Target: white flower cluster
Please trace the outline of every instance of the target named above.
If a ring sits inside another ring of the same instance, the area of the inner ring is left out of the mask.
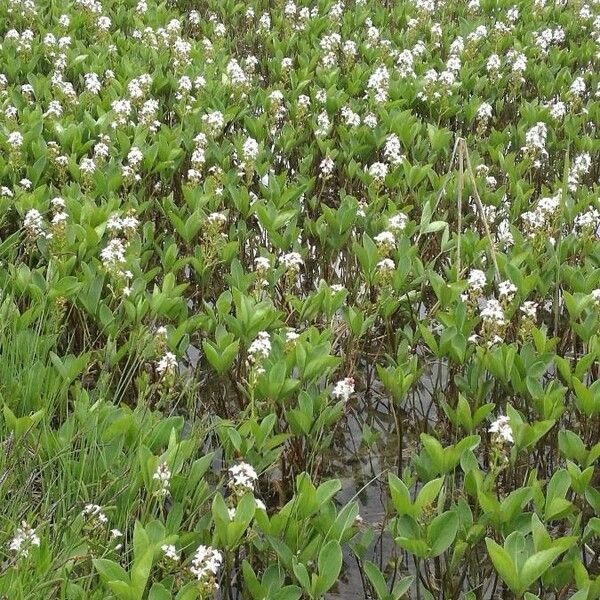
[[[489,347],[502,342],[505,328],[507,324],[503,306],[496,298],[490,298],[483,302],[479,312],[482,323],[480,334],[474,334],[469,337],[469,341],[476,344],[482,341]]]
[[[565,103],[558,98],[554,98],[549,101],[543,104],[549,111],[551,117],[556,120],[560,120],[564,118],[567,112],[567,108]]]
[[[163,497],[167,496],[169,492],[170,482],[172,474],[170,469],[167,463],[163,462],[158,465],[153,475],[153,479],[158,482],[159,488],[156,493],[159,497]]]
[[[219,111],[214,111],[207,113],[202,116],[202,121],[206,128],[208,135],[213,136],[213,137],[221,133],[223,129],[224,125],[224,118],[223,114]]]
[[[176,563],[180,561],[180,556],[176,548],[173,544],[163,544],[161,547],[164,557],[169,561]]]
[[[255,258],[254,263],[254,267],[257,277],[258,283],[260,287],[264,287],[268,286],[267,275],[271,268],[271,260],[266,257],[260,256]]]
[[[452,95],[452,91],[455,85],[458,85],[457,76],[457,72],[453,67],[439,72],[434,68],[430,68],[425,72],[423,80],[423,89],[417,94],[422,101],[433,102]],[[457,65],[451,65],[454,67]]]
[[[178,364],[177,359],[175,354],[171,352],[166,352],[157,363],[156,370],[159,375],[162,379],[166,379],[176,374],[178,369]]]
[[[250,345],[248,349],[248,362],[252,365],[258,366],[260,372],[262,372],[262,368],[260,368],[260,364],[268,357],[271,351],[271,342],[269,333],[265,331],[260,331],[256,338]]]
[[[582,153],[575,158],[571,166],[568,177],[568,189],[572,192],[576,191],[579,185],[581,176],[587,174],[591,167],[591,156],[587,153]]]
[[[585,95],[587,87],[585,81],[583,77],[579,76],[574,79],[569,89],[569,93],[573,99],[581,99]]]
[[[384,180],[388,173],[388,164],[381,162],[375,162],[368,167],[368,173],[373,179],[377,184],[381,184]]]
[[[547,130],[547,125],[543,122],[539,122],[527,131],[525,138],[525,145],[522,149],[522,152],[527,156],[534,158],[534,166],[539,167],[548,156],[546,148]]]
[[[111,106],[113,113],[113,120],[111,126],[115,129],[126,126],[133,123],[130,117],[132,109],[132,105],[130,101],[126,99],[118,99],[112,102]]]
[[[500,299],[506,302],[511,302],[513,299],[517,291],[517,287],[509,280],[506,280],[501,282],[498,286],[498,295]]]
[[[397,235],[405,230],[408,222],[408,216],[403,213],[399,213],[388,218],[388,229]]]
[[[487,283],[487,279],[485,274],[483,271],[476,269],[472,269],[469,274],[468,280],[469,292],[473,294],[477,295],[481,293],[485,287]]]
[[[477,120],[481,121],[486,122],[491,119],[493,112],[492,105],[487,102],[482,102],[479,107],[477,111],[476,116]]]
[[[243,145],[242,153],[244,161],[251,163],[255,162],[258,156],[259,152],[259,146],[256,140],[252,137],[248,137],[245,141]]]
[[[547,28],[539,31],[533,32],[534,40],[535,45],[540,49],[542,55],[546,55],[552,45],[559,45],[565,42],[565,30],[561,27],[556,27],[555,29]]]
[[[130,212],[127,216],[123,217],[116,215],[111,215],[107,222],[107,230],[114,236],[107,244],[100,254],[104,269],[121,284],[124,284],[123,291],[125,295],[129,295],[129,289],[128,282],[133,276],[132,272],[127,268],[127,264],[126,251],[129,245],[129,240],[136,230],[139,224],[138,219]]]
[[[384,231],[375,236],[374,240],[382,256],[386,256],[394,250],[396,246],[396,237],[392,231]]]
[[[238,497],[242,496],[247,492],[254,492],[256,483],[258,480],[258,475],[253,467],[245,462],[242,462],[228,469],[230,477],[228,484],[229,489]]]
[[[346,402],[348,401],[355,390],[355,382],[352,377],[348,377],[344,379],[337,382],[334,386],[332,390],[331,394],[334,399],[339,400]]]
[[[520,308],[520,310],[526,318],[530,320],[535,321],[537,317],[537,310],[538,306],[536,302],[530,301],[526,301]]]
[[[301,256],[298,252],[292,252],[281,255],[279,259],[280,264],[285,267],[286,271],[298,272],[304,263],[304,262]]]
[[[404,161],[405,157],[401,150],[401,146],[400,141],[397,135],[392,133],[387,136],[383,153],[385,160],[393,167],[400,165]]]
[[[523,222],[525,234],[530,238],[534,238],[539,235],[545,233],[550,233],[554,222],[558,214],[560,206],[561,193],[559,191],[556,195],[549,197],[544,197],[539,200],[534,210],[525,212],[520,216]],[[554,238],[550,238],[551,243]]]
[[[329,156],[325,156],[327,157],[323,158],[319,166],[320,176],[325,180],[330,178],[335,168],[335,162]]]
[[[21,526],[17,528],[14,536],[9,545],[9,550],[15,553],[17,559],[28,557],[32,547],[40,547],[40,539],[36,532],[26,521],[22,521]]]
[[[574,232],[578,233],[589,234],[597,237],[600,236],[600,212],[594,206],[590,206],[586,211],[575,216],[574,221]]]
[[[386,257],[379,261],[376,266],[379,277],[386,281],[390,277],[394,270],[395,270],[396,266],[394,262],[391,258]]]
[[[480,312],[480,316],[484,323],[489,325],[503,327],[506,323],[503,307],[498,300],[492,298],[487,300]]]
[[[223,561],[222,554],[217,550],[209,546],[200,545],[196,551],[190,569],[191,573],[206,591],[207,595],[219,589],[216,579]]]
[[[33,241],[40,238],[44,238],[48,239],[52,235],[45,231],[45,225],[44,220],[40,212],[36,209],[31,209],[24,215],[23,226],[28,238]]]
[[[508,443],[512,444],[514,441],[512,428],[510,424],[510,418],[507,416],[501,415],[492,423],[488,430],[488,432],[492,433],[495,440],[501,445]]]
[[[108,518],[102,510],[101,506],[95,504],[87,503],[81,513],[81,514],[85,519],[89,526],[93,526],[100,525],[104,525],[108,523]]]
[[[250,87],[251,80],[239,64],[235,58],[232,58],[226,66],[226,79],[235,90],[242,93]]]
[[[380,65],[368,79],[367,88],[374,94],[374,98],[377,103],[385,103],[388,98],[388,92],[390,77],[388,69],[385,65]]]
[[[202,173],[206,160],[205,154],[207,143],[207,136],[203,133],[199,133],[194,139],[195,147],[191,157],[190,166],[187,172],[187,176],[189,183],[198,184],[202,181]]]

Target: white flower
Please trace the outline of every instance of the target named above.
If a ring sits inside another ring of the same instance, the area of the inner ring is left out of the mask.
[[[110,270],[125,263],[125,246],[122,240],[118,238],[111,239],[106,247],[101,251],[100,255],[105,267]]]
[[[271,266],[271,262],[269,258],[261,256],[255,258],[254,262],[255,268],[258,271],[265,271],[269,270]]]
[[[251,364],[258,363],[269,356],[271,349],[270,334],[264,330],[258,333],[256,338],[250,345],[248,349],[248,359]]]
[[[572,83],[570,88],[570,92],[573,96],[580,97],[584,95],[586,91],[586,87],[585,80],[581,77],[576,77]]]
[[[291,344],[295,343],[296,341],[300,336],[294,329],[291,329],[286,332],[285,340],[286,338],[286,343]]]
[[[369,78],[367,85],[368,89],[374,92],[374,98],[376,102],[383,103],[387,101],[388,97],[388,89],[390,77],[388,70],[385,65],[380,65]]]
[[[568,189],[573,192],[577,190],[579,184],[579,180],[581,176],[589,172],[591,165],[591,159],[589,153],[584,153],[577,156],[574,160],[568,176]]]
[[[25,557],[29,556],[29,553],[32,546],[40,547],[40,539],[33,528],[30,527],[26,521],[22,521],[21,526],[17,528],[14,536],[9,545],[9,549],[16,554],[17,558]]]
[[[375,181],[380,182],[384,180],[387,175],[388,171],[388,166],[384,163],[379,162],[375,162],[370,166],[368,170],[369,174]]]
[[[190,570],[196,579],[205,585],[210,586],[215,590],[219,588],[216,582],[216,577],[222,564],[223,558],[220,552],[209,546],[202,545],[198,547],[194,556]]]
[[[484,323],[494,326],[503,326],[506,324],[504,311],[500,303],[496,299],[492,298],[487,301],[480,312],[480,315]]]
[[[339,109],[345,124],[350,127],[355,127],[359,125],[361,121],[359,115],[353,111],[347,106],[345,106]]]
[[[393,166],[397,166],[402,163],[405,157],[401,151],[401,146],[399,138],[396,134],[391,134],[387,136],[386,141],[384,148],[384,156],[388,163]]]
[[[160,496],[166,496],[168,493],[172,474],[167,463],[163,462],[158,465],[153,475],[154,480],[158,481],[160,487],[157,493]]]
[[[175,373],[177,370],[178,365],[176,356],[171,352],[166,352],[164,356],[160,359],[156,367],[157,373],[162,377]]]
[[[373,238],[378,247],[385,247],[394,248],[396,244],[396,240],[394,234],[390,231],[383,231]]]
[[[529,129],[526,134],[525,139],[526,144],[522,150],[527,153],[543,158],[547,157],[546,145],[547,131],[547,125],[543,122],[539,122]]]
[[[135,168],[140,164],[143,159],[143,154],[141,150],[137,147],[133,146],[130,150],[127,156],[127,160],[130,165]]]
[[[180,556],[177,552],[176,547],[172,544],[163,544],[161,547],[164,556],[169,560],[174,562],[178,562],[180,560]]]
[[[9,144],[12,148],[16,149],[20,148],[23,143],[23,135],[17,131],[13,131],[8,135],[7,140]]]
[[[489,120],[492,116],[492,107],[488,102],[483,102],[479,107],[477,111],[477,119],[482,120]]]
[[[498,285],[498,294],[501,299],[505,299],[510,302],[514,297],[514,296],[517,291],[517,287],[509,280],[505,280]]]
[[[92,523],[105,524],[108,522],[108,519],[104,513],[99,505],[89,503],[85,505],[83,510],[81,514],[85,517]]]
[[[43,218],[41,214],[38,210],[34,209],[30,209],[26,214],[23,222],[23,226],[29,234],[35,237],[40,235],[43,231]]]
[[[227,486],[238,495],[242,495],[247,491],[253,492],[255,488],[255,485],[258,480],[258,476],[254,468],[249,464],[242,462],[230,468],[229,469],[230,478]]]
[[[243,144],[243,148],[242,152],[244,160],[250,162],[254,162],[258,156],[259,150],[259,146],[256,140],[250,137],[248,137]]]
[[[241,67],[236,59],[232,58],[229,62],[226,67],[226,77],[229,83],[233,86],[237,88],[243,89],[249,87],[251,81]]]
[[[328,115],[324,110],[317,116],[317,128],[315,129],[315,133],[316,137],[321,138],[325,137],[330,129],[331,125]]]
[[[219,111],[213,111],[202,116],[202,122],[206,125],[208,130],[211,135],[214,135],[221,131],[224,125],[224,119],[223,114]]]
[[[485,286],[487,282],[485,274],[482,270],[472,269],[469,274],[468,282],[470,290],[478,292],[482,290]]]
[[[376,128],[378,123],[377,118],[373,113],[369,113],[364,117],[363,121],[365,125],[372,129]]]
[[[279,263],[284,266],[288,270],[299,270],[303,263],[301,256],[298,252],[291,252],[281,256],[279,259]]]
[[[532,301],[525,301],[520,308],[520,310],[527,318],[535,320],[537,316],[537,310],[538,304]]]
[[[80,163],[80,169],[83,174],[89,175],[94,173],[96,169],[96,163],[91,158],[83,157]]]
[[[102,31],[106,31],[110,28],[111,24],[111,20],[109,17],[105,16],[100,16],[97,20],[96,22],[98,29]]]
[[[405,230],[406,226],[408,222],[408,216],[403,213],[398,213],[398,214],[391,216],[388,221],[388,226],[389,230],[397,234]]]
[[[344,379],[337,382],[334,387],[331,393],[332,397],[337,400],[341,400],[346,403],[355,390],[355,382],[352,376]]]
[[[319,167],[321,176],[325,179],[331,176],[335,167],[335,163],[330,157],[326,156],[321,162]]]
[[[377,263],[377,268],[380,274],[386,274],[394,270],[395,270],[395,264],[393,260],[389,258],[385,258]]]
[[[513,432],[509,422],[510,420],[508,416],[501,415],[493,422],[488,430],[488,432],[492,433],[500,442],[514,443]]]

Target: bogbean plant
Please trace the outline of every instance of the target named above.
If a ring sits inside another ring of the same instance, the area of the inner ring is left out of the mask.
[[[381,600],[522,598],[591,600],[600,597],[600,494],[598,479],[600,413],[598,313],[600,309],[598,170],[600,12],[596,2],[545,0],[369,0],[156,2],[152,0],[8,0],[0,6],[0,497],[0,597],[8,599],[287,599],[359,596]],[[375,458],[378,448],[393,458],[348,501],[348,472],[335,467]],[[370,487],[383,490],[382,513],[361,517],[361,492]],[[390,423],[389,430],[372,427],[371,413]],[[348,451],[348,434],[359,430],[363,438]]]

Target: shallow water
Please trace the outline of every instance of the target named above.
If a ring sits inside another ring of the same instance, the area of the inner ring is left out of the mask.
[[[342,430],[325,461],[326,471],[324,475],[340,479],[343,488],[338,497],[341,505],[354,500],[359,502],[361,518],[376,531],[373,545],[364,558],[375,563],[383,571],[398,559],[399,567],[396,579],[415,572],[415,564],[405,562],[407,556],[399,557],[399,550],[387,528],[386,508],[389,500],[387,481],[388,471],[398,472],[398,461],[397,434],[394,416],[391,410],[389,396],[377,378],[373,377],[367,384],[367,392],[357,395],[357,399],[348,414]],[[418,445],[414,429],[405,425],[418,420],[430,426],[436,422],[436,406],[431,391],[447,379],[448,373],[444,363],[436,360],[431,362],[401,407],[396,407],[398,417],[404,421],[403,467],[407,467],[411,452]],[[346,551],[342,575],[338,584],[326,597],[347,600],[371,598],[363,583],[362,576],[353,553]],[[369,447],[363,441],[363,429],[367,425],[375,435],[375,442]]]

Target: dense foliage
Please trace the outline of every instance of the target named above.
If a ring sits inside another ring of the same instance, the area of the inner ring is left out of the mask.
[[[5,0],[0,10],[0,599],[131,600],[375,598],[385,600],[528,598],[590,600],[600,598],[600,530],[599,235],[600,9],[596,0],[337,0],[176,1],[132,0]]]

